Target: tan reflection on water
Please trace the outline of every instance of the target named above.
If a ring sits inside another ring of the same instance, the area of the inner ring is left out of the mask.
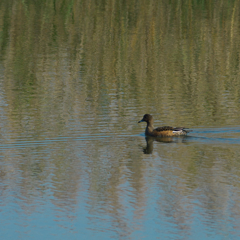
[[[91,214],[102,210],[114,218],[116,224],[130,235],[131,230],[128,224],[122,198],[127,197],[137,219],[141,219],[146,213],[149,190],[160,188],[164,194],[165,198],[156,193],[156,203],[159,207],[159,215],[171,216],[183,229],[194,209],[188,208],[192,199],[196,198],[206,214],[210,214],[208,210],[221,210],[220,217],[227,217],[225,210],[232,193],[235,201],[239,196],[239,165],[237,161],[240,155],[237,144],[209,144],[186,141],[148,141],[136,136],[144,132],[143,127],[136,124],[145,112],[153,114],[157,126],[165,125],[184,126],[192,128],[221,127],[234,127],[240,125],[240,83],[239,79],[240,39],[240,22],[239,1],[209,1],[200,6],[197,2],[137,1],[126,3],[119,1],[108,1],[104,4],[97,1],[48,1],[41,3],[14,0],[11,4],[6,0],[1,2],[0,15],[0,45],[1,49],[0,82],[1,141],[4,151],[1,161],[0,179],[9,184],[2,192],[7,192],[9,188],[19,188],[19,195],[31,202],[30,193],[43,197],[50,185],[56,207],[70,206],[74,209],[81,191],[89,194],[87,202]],[[239,217],[239,209],[234,202],[235,214]],[[228,189],[230,184],[233,188],[233,193]]]
[[[115,0],[105,5],[96,6],[88,2],[75,1],[71,11],[60,12],[61,3],[55,5],[43,5],[41,11],[35,13],[37,6],[31,4],[26,8],[18,1],[12,7],[12,16],[9,20],[9,42],[2,46],[4,55],[5,80],[7,101],[14,108],[20,101],[13,90],[22,86],[28,92],[27,96],[37,87],[37,93],[44,99],[35,103],[37,108],[46,108],[46,102],[50,105],[49,110],[56,110],[56,99],[68,109],[62,108],[62,115],[68,115],[69,107],[73,107],[80,102],[84,110],[87,103],[86,99],[92,99],[91,111],[97,116],[103,103],[110,108],[115,105],[105,95],[115,94],[119,97],[115,99],[118,112],[125,115],[130,101],[136,108],[138,113],[142,113],[142,109],[160,114],[162,119],[177,119],[181,122],[190,121],[192,125],[239,124],[239,56],[239,22],[238,0],[231,3],[223,2],[217,6],[205,5],[206,9],[201,11],[197,5],[179,4],[168,5],[163,1],[140,2],[123,6]],[[2,7],[2,18],[10,9]],[[2,20],[2,32],[6,23]]]

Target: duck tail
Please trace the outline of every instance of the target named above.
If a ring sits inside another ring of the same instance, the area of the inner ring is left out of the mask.
[[[185,135],[190,132],[193,131],[188,129],[189,128],[181,127],[177,127],[175,128],[174,128],[173,132],[177,135]]]

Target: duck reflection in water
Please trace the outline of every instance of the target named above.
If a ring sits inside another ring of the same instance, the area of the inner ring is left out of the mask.
[[[144,154],[151,154],[153,151],[153,143],[154,141],[164,143],[170,143],[185,142],[186,138],[186,136],[174,137],[160,137],[162,138],[156,137],[146,136],[145,139],[147,144],[145,148],[144,146],[143,149]]]

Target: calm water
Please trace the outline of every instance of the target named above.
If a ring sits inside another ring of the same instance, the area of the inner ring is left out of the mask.
[[[0,198],[0,225],[1,239],[192,239],[240,239],[240,234],[240,41],[240,1],[234,1],[100,1],[15,1],[3,0],[0,4]],[[146,112],[154,116],[156,126],[185,126],[194,130],[186,137],[160,139],[144,138],[145,123],[137,123]]]

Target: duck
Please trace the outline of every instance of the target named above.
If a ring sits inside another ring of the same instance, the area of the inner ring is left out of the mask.
[[[145,114],[142,119],[137,123],[146,122],[147,124],[145,134],[146,136],[159,137],[170,137],[179,136],[183,136],[187,135],[188,132],[190,132],[190,130],[185,130],[188,128],[182,127],[173,127],[167,126],[159,127],[154,129],[153,123],[153,119],[152,115],[148,114]]]

